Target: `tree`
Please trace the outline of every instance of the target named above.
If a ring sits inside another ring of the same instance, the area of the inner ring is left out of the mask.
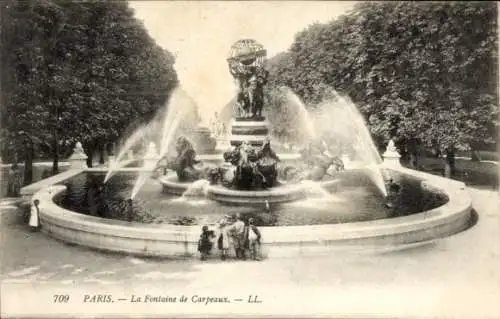
[[[496,134],[494,118],[498,115],[497,72],[496,4],[492,2],[447,3],[443,2],[424,3],[408,2],[367,2],[359,5],[351,12],[331,22],[324,24],[316,24],[297,34],[286,59],[280,59],[278,65],[273,68],[270,77],[278,79],[272,83],[287,84],[312,108],[327,97],[329,88],[333,88],[349,96],[358,106],[376,139],[387,140],[393,138],[406,149],[416,165],[417,146],[421,144],[429,148],[433,147],[448,155],[445,167],[447,175],[451,175],[455,150],[468,150],[478,143],[492,143]]]
[[[57,172],[60,153],[67,154],[77,141],[82,141],[90,159],[96,151],[100,151],[102,161],[105,148],[109,150],[129,125],[138,118],[140,122],[148,122],[165,103],[178,80],[173,68],[174,56],[156,44],[125,2],[41,0],[2,2],[2,67],[1,71],[2,89],[2,154],[11,160],[18,157],[26,158],[26,170],[30,170],[33,152],[45,152],[50,154],[54,160],[53,171]]]
[[[21,156],[25,161],[25,184],[31,183],[32,177],[32,165],[34,153],[38,149],[50,139],[50,110],[44,99],[46,92],[42,84],[47,81],[46,66],[47,64],[43,37],[48,35],[53,30],[49,29],[44,31],[44,23],[52,23],[59,18],[57,10],[44,2],[3,2],[2,11],[2,77],[2,87],[9,91],[2,90],[2,145],[7,154],[7,159],[16,161]],[[48,12],[47,17],[42,14],[43,10]]]

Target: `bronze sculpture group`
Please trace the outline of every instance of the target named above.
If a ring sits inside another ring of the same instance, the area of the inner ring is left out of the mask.
[[[278,185],[278,164],[280,160],[271,146],[270,138],[266,138],[260,147],[254,147],[244,140],[237,145],[223,153],[224,163],[218,166],[203,166],[196,158],[196,153],[192,143],[187,138],[180,136],[177,141],[176,148],[177,155],[175,159],[169,162],[168,166],[176,172],[179,182],[191,182],[201,179],[208,179],[211,184],[220,184],[226,187],[241,190],[261,190],[271,188]],[[233,45],[227,60],[230,72],[238,85],[238,90],[234,117],[238,120],[263,121],[262,111],[264,103],[264,87],[268,78],[268,73],[264,66],[266,51],[262,45],[251,39],[243,39]],[[307,145],[302,154],[302,164],[283,168],[280,172],[285,171],[283,180],[294,182],[307,179],[318,181],[326,177],[329,170],[340,171],[344,169],[344,165],[339,158],[328,155],[328,151],[321,145]]]
[[[225,163],[217,167],[203,166],[196,158],[196,153],[192,144],[186,137],[182,136],[177,139],[176,148],[177,154],[175,158],[169,160],[167,167],[175,171],[179,182],[192,182],[201,179],[208,179],[211,184],[221,184],[227,187],[244,190],[259,189],[266,189],[277,185],[277,181],[278,171],[277,166],[280,159],[272,149],[268,138],[262,147],[258,149],[251,147],[247,142],[242,144],[225,152],[224,157]]]
[[[243,118],[262,118],[262,111],[264,103],[264,93],[263,86],[267,83],[268,71],[262,68],[250,67],[246,72],[238,73],[234,72],[233,75],[239,81],[237,99],[236,103],[237,109],[236,109],[238,117]]]
[[[277,178],[278,174],[278,164],[280,160],[276,154],[271,148],[269,138],[258,151],[245,142],[241,143],[239,146],[224,153],[224,158],[225,162],[230,163],[235,169],[233,179],[227,186],[242,190],[255,190],[271,188],[278,184]],[[224,171],[220,169],[219,174],[214,174],[214,177],[210,183],[216,183],[223,180]]]
[[[255,119],[262,118],[262,111],[264,103],[264,86],[267,82],[269,72],[264,67],[264,59],[267,52],[262,45],[251,39],[244,39],[237,42],[232,46],[228,62],[229,69],[231,74],[238,84],[238,89],[236,105],[236,117],[241,118],[250,118]]]

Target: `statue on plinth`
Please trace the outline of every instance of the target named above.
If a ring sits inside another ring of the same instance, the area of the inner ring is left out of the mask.
[[[263,88],[267,81],[269,73],[264,67],[266,52],[263,46],[254,40],[250,39],[244,39],[235,43],[232,47],[227,60],[231,74],[238,84],[238,91],[236,105],[237,117],[248,118],[261,118],[264,101],[264,93]]]
[[[391,165],[400,166],[400,161],[399,161],[401,156],[398,151],[393,140],[391,138],[388,143],[386,150],[383,154],[384,163],[387,165]]]
[[[73,150],[72,154],[68,159],[72,168],[77,169],[86,168],[87,166],[86,159],[87,161],[87,156],[85,153],[81,142],[77,142]]]

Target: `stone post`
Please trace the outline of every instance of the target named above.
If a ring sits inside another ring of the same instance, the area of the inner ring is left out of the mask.
[[[68,160],[70,164],[70,169],[83,169],[87,168],[87,164],[86,161],[88,157],[87,156],[84,151],[81,143],[77,142],[73,151],[73,153],[69,158]]]
[[[393,140],[391,139],[388,144],[386,150],[383,154],[384,164],[388,166],[401,166],[400,162],[400,158],[401,156],[398,151]]]

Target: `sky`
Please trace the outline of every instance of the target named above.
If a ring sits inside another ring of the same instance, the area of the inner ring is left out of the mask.
[[[135,12],[136,17],[143,22],[149,33],[159,45],[173,53],[176,57],[175,69],[178,74],[181,87],[198,105],[202,119],[206,123],[213,113],[223,108],[234,96],[236,87],[228,69],[226,58],[232,44],[243,38],[252,38],[265,46],[269,57],[288,49],[293,42],[295,34],[315,22],[328,22],[345,13],[353,7],[356,2],[338,1],[276,1],[235,2],[203,1],[129,1]]]

